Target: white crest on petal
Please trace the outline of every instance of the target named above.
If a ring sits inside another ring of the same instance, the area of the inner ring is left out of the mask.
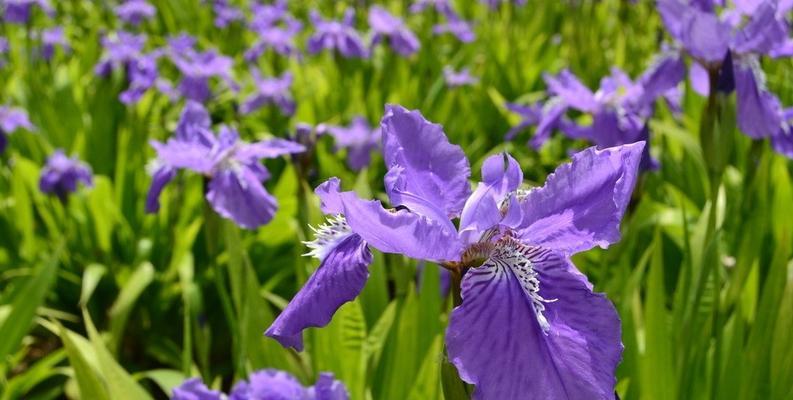
[[[553,302],[557,299],[545,299],[539,294],[540,284],[537,273],[533,267],[532,261],[542,260],[551,254],[549,250],[524,245],[508,235],[498,241],[488,261],[482,266],[496,268],[510,272],[518,281],[524,293],[531,302],[538,322],[543,331],[547,334],[550,329],[550,325],[544,315],[545,303]]]
[[[514,192],[510,193],[510,196],[514,196],[519,202],[523,202],[533,190],[533,188],[531,189],[517,188]]]
[[[327,254],[343,240],[353,234],[343,215],[335,215],[327,218],[326,222],[316,227],[310,227],[314,233],[315,238],[311,241],[306,241],[302,242],[311,250],[303,255],[310,256],[318,259],[323,260]]]
[[[148,161],[145,165],[145,169],[146,173],[150,176],[154,176],[158,170],[166,165],[166,164],[161,161],[161,160],[157,158],[153,158]]]

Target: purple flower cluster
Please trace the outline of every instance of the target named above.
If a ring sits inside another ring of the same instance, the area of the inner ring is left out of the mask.
[[[294,113],[296,105],[290,94],[290,89],[292,84],[293,78],[291,73],[287,72],[279,77],[269,78],[262,78],[256,69],[252,73],[255,84],[255,92],[242,103],[239,110],[243,114],[249,114],[267,104],[272,104],[278,107],[284,115],[290,116]]]
[[[146,50],[147,38],[145,34],[137,34],[122,30],[105,35],[102,39],[103,55],[95,67],[96,74],[105,78],[118,69],[123,71],[128,85],[118,98],[125,104],[135,104],[148,92],[154,88],[174,101],[182,98],[203,103],[210,101],[214,96],[212,81],[217,78],[236,94],[240,87],[232,74],[235,60],[214,50],[199,51],[196,38],[184,33],[168,39],[167,45],[151,50]],[[254,93],[242,101],[240,108],[242,114],[250,113],[266,104],[274,104],[287,116],[294,115],[297,106],[289,92],[293,75],[287,71],[276,77],[264,78],[258,74],[257,61],[268,49],[283,56],[301,55],[294,39],[303,28],[303,23],[290,14],[286,0],[276,0],[269,4],[255,3],[250,6],[251,15],[246,27],[255,35],[254,41],[242,56],[251,66]],[[340,20],[323,19],[316,10],[311,10],[309,17],[313,31],[306,44],[307,53],[314,54],[327,50],[348,58],[369,58],[373,46],[386,42],[396,53],[406,57],[416,53],[421,47],[419,40],[402,19],[377,5],[368,8],[368,20],[371,30],[371,41],[368,45],[355,26],[355,11],[348,7]],[[446,0],[418,1],[411,8],[412,13],[420,12],[431,6],[444,15],[447,21],[433,28],[436,34],[450,32],[464,42],[473,41],[474,35],[469,24],[461,19]],[[126,0],[114,8],[118,18],[131,25],[137,25],[156,14],[156,9],[145,0]],[[212,6],[218,27],[224,27],[233,22],[245,20],[245,14],[228,0],[208,0]],[[68,46],[62,30],[57,28],[43,36],[45,58],[51,58],[56,45]],[[448,87],[468,85],[478,81],[464,69],[459,72],[449,69],[443,71]],[[182,76],[172,81],[160,76],[158,65],[163,60],[169,61]]]
[[[114,12],[119,19],[133,26],[138,26],[145,20],[153,18],[156,13],[155,7],[150,4],[145,0],[125,0],[124,2],[115,7]]]
[[[115,70],[125,70],[129,84],[127,89],[121,93],[119,99],[126,104],[131,104],[136,102],[150,89],[156,85],[158,75],[156,62],[162,53],[155,51],[145,54],[144,49],[147,39],[145,35],[120,31],[102,38],[102,45],[104,49],[104,53],[94,70],[99,77],[108,77]]]
[[[9,51],[10,50],[8,40],[4,37],[0,37],[0,68],[4,67],[6,63],[7,60],[5,58]]]
[[[240,381],[233,387],[227,400],[349,400],[349,394],[343,383],[335,379],[332,373],[321,373],[315,385],[306,388],[293,376],[289,373],[272,369],[266,369],[252,373],[247,380]],[[211,390],[198,378],[192,378],[187,380],[178,387],[174,388],[171,400],[223,400],[227,398],[220,391]]]
[[[263,5],[257,4],[253,6],[253,16],[248,28],[256,34],[257,38],[253,45],[246,51],[245,56],[246,61],[253,62],[261,56],[268,48],[281,55],[288,56],[299,53],[294,43],[294,38],[302,29],[302,23],[289,14],[285,0],[277,0],[273,5]]]
[[[432,28],[435,35],[450,33],[463,43],[469,43],[473,41],[475,37],[471,24],[463,19],[460,15],[455,12],[450,4],[449,0],[417,0],[411,5],[410,10],[413,14],[423,12],[430,8],[434,8],[436,12],[444,16],[446,20],[444,23],[437,24]]]
[[[70,158],[61,150],[56,150],[48,159],[46,164],[42,170],[39,183],[40,190],[44,193],[55,195],[62,201],[66,201],[68,194],[76,191],[78,182],[82,182],[86,186],[92,186],[92,173],[90,167],[80,161],[76,158]]]
[[[199,173],[207,178],[206,199],[217,213],[244,228],[253,229],[270,222],[277,208],[277,201],[264,187],[262,183],[270,178],[268,170],[260,163],[260,159],[271,158],[305,151],[303,146],[284,139],[272,139],[251,143],[241,141],[237,132],[231,127],[221,125],[217,137],[212,131],[212,123],[209,115],[202,105],[196,102],[188,102],[179,120],[174,137],[163,143],[155,141],[150,142],[157,153],[157,159],[152,166],[153,180],[146,200],[146,211],[152,213],[159,210],[159,197],[163,189],[175,176],[177,170],[184,169]]]
[[[355,12],[351,9],[347,9],[341,21],[323,19],[316,10],[312,10],[310,16],[310,20],[314,28],[314,32],[308,40],[307,47],[308,52],[312,54],[316,54],[324,50],[336,52],[346,58],[367,58],[369,54],[361,36],[354,26]]]
[[[380,141],[381,133],[379,128],[372,128],[364,117],[359,116],[354,118],[348,126],[325,126],[319,131],[326,132],[334,138],[336,150],[347,149],[347,161],[349,168],[355,171],[359,171],[370,165],[371,152],[380,145]]]
[[[48,0],[4,0],[1,5],[3,13],[3,18],[6,22],[14,24],[19,24],[23,25],[29,23],[31,18],[34,6],[37,6],[48,15],[51,16],[54,14],[54,10]]]
[[[789,123],[791,109],[783,109],[778,98],[767,89],[759,60],[764,56],[776,58],[793,56],[793,41],[789,37],[789,27],[784,15],[793,7],[793,2],[769,0],[735,0],[733,8],[723,8],[721,2],[713,0],[658,0],[658,9],[667,30],[674,40],[679,53],[689,55],[693,60],[689,75],[693,89],[702,94],[707,94],[713,89],[727,93],[735,91],[737,102],[737,123],[743,133],[754,139],[770,138],[773,146],[780,153],[793,158],[793,138]]]
[[[213,50],[201,51],[196,50],[194,38],[183,34],[169,41],[169,47],[166,52],[170,60],[180,72],[182,76],[177,88],[180,95],[186,99],[204,103],[212,97],[212,91],[210,87],[210,79],[217,78],[225,82],[228,87],[236,91],[238,86],[232,77],[233,60],[229,57],[220,54]]]
[[[0,153],[2,153],[7,145],[8,140],[7,136],[19,129],[25,129],[32,132],[35,129],[33,125],[30,121],[27,113],[25,110],[17,108],[4,106],[0,106]]]
[[[373,32],[372,45],[373,46],[387,38],[390,45],[395,52],[403,56],[409,56],[416,53],[420,47],[420,42],[414,33],[406,27],[403,21],[390,13],[382,7],[374,5],[370,8],[368,18],[369,24]]]
[[[214,25],[219,28],[224,28],[235,22],[243,21],[245,17],[243,12],[238,8],[230,4],[228,0],[212,0],[212,8],[215,14]]]
[[[443,70],[443,74],[445,82],[448,87],[453,88],[464,86],[474,85],[478,82],[478,78],[474,77],[470,72],[469,68],[464,68],[456,72],[451,66],[446,66]]]
[[[383,181],[393,209],[386,209],[379,200],[362,200],[353,191],[342,192],[338,178],[332,178],[315,189],[324,212],[330,216],[309,245],[309,254],[322,260],[320,266],[265,333],[285,346],[302,349],[302,330],[326,325],[340,305],[357,297],[368,279],[372,249],[433,262],[462,275],[462,302],[452,313],[446,335],[448,355],[463,380],[476,385],[475,398],[523,398],[527,392],[538,398],[612,398],[615,389],[614,371],[621,357],[620,322],[615,309],[604,295],[593,293],[592,286],[570,261],[571,255],[598,246],[604,248],[620,239],[619,224],[631,197],[644,147],[643,142],[600,150],[591,147],[573,156],[572,162],[559,167],[540,188],[522,189],[523,174],[517,162],[507,154],[492,155],[482,164],[482,180],[473,191],[469,185],[470,165],[461,147],[450,144],[440,125],[428,122],[418,111],[409,111],[399,106],[388,106],[381,122],[384,158],[388,171]]]
[[[169,38],[167,46],[145,53],[147,37],[143,34],[135,34],[124,31],[120,31],[103,37],[102,42],[105,51],[99,62],[95,67],[95,74],[105,78],[117,69],[125,72],[128,83],[127,89],[120,94],[120,100],[126,104],[136,103],[149,90],[155,88],[174,100],[180,98],[206,103],[213,95],[210,85],[211,78],[219,78],[230,88],[235,91],[239,88],[232,77],[233,60],[229,57],[219,54],[215,50],[202,51],[196,50],[196,39],[189,35],[182,34]],[[168,81],[159,77],[158,62],[162,58],[167,58],[182,75],[176,88]]]
[[[527,106],[509,104],[510,109],[523,117],[522,122],[507,133],[507,139],[511,139],[521,130],[532,125],[538,126],[530,142],[531,147],[538,148],[546,142],[554,130],[561,130],[566,136],[576,139],[585,139],[603,148],[649,140],[648,120],[654,114],[654,104],[659,97],[677,98],[676,92],[680,90],[678,85],[685,73],[685,66],[681,58],[665,56],[658,59],[635,81],[618,68],[612,68],[612,73],[601,80],[599,89],[594,93],[569,71],[565,70],[556,75],[544,75],[550,98],[546,103]],[[580,125],[566,117],[567,111],[571,109],[591,116],[592,122],[587,125]],[[654,169],[658,164],[649,156],[649,146],[645,146],[641,169]],[[678,105],[673,103],[671,108],[678,109]]]
[[[44,60],[48,61],[52,59],[55,53],[56,47],[60,47],[64,52],[70,50],[69,43],[65,35],[63,27],[55,27],[43,30],[40,34],[41,46],[41,55]]]
[[[528,0],[480,0],[480,2],[488,6],[489,8],[494,9],[498,8],[500,5],[505,4],[514,3],[515,5],[522,6],[526,4]]]
[[[56,14],[54,9],[47,0],[6,0],[0,2],[0,12],[2,12],[4,21],[15,24],[29,24],[34,7],[37,6],[45,12],[48,16],[52,17]],[[46,61],[50,61],[54,54],[56,47],[60,47],[65,51],[70,50],[69,44],[64,33],[63,27],[59,26],[31,31],[31,36],[40,41],[40,50],[41,58]],[[0,56],[7,54],[9,50],[9,44],[6,38],[0,37]],[[5,64],[5,59],[0,59],[0,68]]]

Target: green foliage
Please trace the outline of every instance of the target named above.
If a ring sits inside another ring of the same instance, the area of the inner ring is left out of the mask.
[[[383,198],[383,157],[375,153],[371,166],[357,174],[346,169],[344,151],[336,153],[329,138],[319,139],[309,172],[285,158],[266,162],[273,177],[266,185],[279,202],[279,211],[271,223],[255,231],[240,230],[205,205],[203,180],[193,175],[180,175],[163,193],[158,214],[144,214],[144,202],[150,179],[145,170],[154,153],[146,142],[171,136],[180,108],[158,93],[147,93],[139,103],[127,108],[117,100],[126,83],[119,73],[105,80],[94,75],[102,30],[122,25],[113,17],[111,1],[53,1],[58,14],[54,21],[35,11],[33,28],[64,24],[73,49],[68,54],[58,50],[51,64],[40,59],[25,26],[2,24],[0,31],[12,47],[0,77],[2,103],[27,108],[37,131],[14,133],[0,161],[0,399],[161,399],[188,376],[200,376],[213,388],[226,390],[258,368],[282,368],[311,385],[320,372],[329,371],[345,382],[354,399],[463,399],[471,392],[445,357],[443,338],[452,300],[439,296],[438,267],[427,264],[417,288],[415,263],[399,256],[375,254],[366,287],[359,298],[342,307],[327,328],[307,330],[304,353],[286,349],[262,334],[318,265],[304,254],[303,241],[312,238],[306,224],[319,224],[323,217],[311,189],[330,176],[339,176],[346,187],[373,198]],[[735,97],[722,97],[713,106],[687,88],[680,121],[661,105],[651,124],[653,151],[662,169],[642,175],[623,226],[621,243],[575,256],[575,263],[614,304],[621,315],[624,356],[617,375],[620,399],[793,399],[793,342],[788,338],[793,321],[793,165],[761,141],[749,141],[734,125]],[[518,119],[506,109],[506,101],[532,102],[543,97],[542,74],[568,67],[593,88],[613,64],[636,76],[659,49],[660,20],[651,1],[530,1],[526,7],[504,6],[492,12],[474,0],[454,2],[466,18],[476,20],[477,41],[465,46],[449,37],[430,34],[436,18],[430,13],[406,18],[422,40],[421,52],[408,60],[378,48],[370,62],[343,60],[324,54],[290,60],[268,52],[256,66],[266,75],[292,70],[297,113],[291,120],[267,109],[244,117],[233,112],[252,84],[241,54],[253,36],[238,25],[225,30],[214,28],[212,10],[198,0],[159,0],[156,18],[140,28],[159,47],[167,35],[185,31],[198,36],[201,47],[215,47],[234,58],[243,93],[220,91],[209,107],[215,121],[236,125],[246,140],[287,135],[297,122],[344,124],[357,113],[378,122],[386,102],[420,109],[428,119],[442,124],[452,143],[461,144],[476,171],[488,155],[507,150],[519,160],[529,185],[541,184],[551,170],[586,143],[555,136],[540,152],[526,147],[527,132],[510,144],[502,136]],[[81,188],[65,204],[37,189],[41,165],[55,147],[88,161],[96,175],[92,188]],[[786,105],[793,103],[790,61],[765,66],[769,85]],[[480,84],[452,90],[443,85],[443,65],[470,66]],[[345,5],[370,3],[305,1],[289,6],[303,19],[314,5],[326,15],[340,15]],[[408,1],[388,1],[393,10],[405,15]]]

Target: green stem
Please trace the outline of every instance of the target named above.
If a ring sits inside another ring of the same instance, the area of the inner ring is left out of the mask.
[[[704,240],[705,250],[702,255],[702,270],[697,283],[697,289],[693,310],[697,310],[705,290],[708,277],[712,275],[712,291],[713,303],[711,321],[711,334],[714,335],[713,372],[711,383],[711,398],[715,399],[718,395],[719,381],[721,370],[721,330],[720,303],[721,291],[717,227],[719,187],[729,155],[729,141],[733,132],[727,131],[722,120],[725,113],[723,108],[725,101],[724,96],[717,91],[718,79],[718,69],[713,69],[709,71],[710,91],[705,110],[702,117],[700,136],[704,159],[707,164],[710,189],[710,206],[706,234]]]

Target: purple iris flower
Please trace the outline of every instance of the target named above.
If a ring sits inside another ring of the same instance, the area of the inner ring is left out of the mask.
[[[456,72],[451,66],[446,66],[443,70],[443,74],[446,85],[451,88],[473,85],[478,82],[478,78],[472,75],[471,74],[469,68],[464,68]]]
[[[420,47],[420,42],[414,33],[404,25],[404,21],[390,13],[382,7],[374,5],[370,8],[368,18],[369,24],[374,34],[372,41],[373,46],[387,38],[394,51],[403,56],[409,56],[417,52]]]
[[[170,58],[182,75],[178,88],[181,95],[187,99],[200,102],[206,102],[213,96],[210,87],[210,79],[214,77],[221,78],[233,91],[238,88],[231,75],[233,60],[212,50],[201,52],[197,52],[191,48],[187,51],[179,52],[171,51]]]
[[[137,103],[146,92],[157,84],[158,78],[157,60],[159,56],[158,54],[147,54],[139,57],[129,64],[127,70],[129,86],[125,91],[121,93],[119,98],[122,103],[127,104],[132,104]]]
[[[156,8],[150,4],[145,0],[127,0],[115,7],[114,12],[119,19],[133,26],[137,26],[145,20],[151,19],[156,13]]]
[[[250,49],[246,50],[245,57],[246,61],[253,62],[261,56],[266,49],[271,49],[279,54],[286,56],[299,53],[294,43],[294,38],[302,29],[303,24],[292,16],[288,14],[287,6],[285,0],[280,0],[272,5],[255,5],[253,8],[253,17],[249,26],[252,31],[258,35],[257,39]]]
[[[765,76],[758,62],[761,56],[790,57],[793,53],[793,42],[789,37],[789,28],[784,16],[793,6],[792,2],[779,2],[772,0],[739,0],[734,2],[735,8],[725,9],[719,14],[712,1],[659,0],[658,8],[667,30],[683,50],[694,59],[689,75],[694,90],[704,95],[710,92],[709,70],[718,76],[716,89],[728,93],[735,89],[737,102],[737,123],[743,133],[755,139],[770,137],[773,143],[779,143],[781,139],[774,139],[775,135],[786,131],[785,113],[778,98],[765,87]]]
[[[29,119],[27,112],[23,109],[12,107],[0,106],[0,154],[4,151],[8,141],[7,136],[19,129],[25,129],[32,132],[35,128]]]
[[[94,69],[95,73],[100,76],[105,77],[109,76],[114,70],[121,68],[126,68],[130,62],[134,62],[138,57],[142,56],[147,39],[146,35],[142,34],[138,35],[123,31],[120,31],[113,34],[102,37],[101,42],[104,52]]]
[[[39,183],[40,190],[44,193],[56,195],[61,201],[66,201],[68,194],[76,191],[78,182],[82,182],[86,186],[92,186],[92,173],[90,167],[76,158],[70,158],[64,154],[63,150],[56,150],[48,159],[46,164],[42,170]]]
[[[528,0],[480,0],[480,2],[488,6],[489,8],[494,9],[498,8],[501,4],[505,4],[514,3],[515,5],[522,6],[526,4]]]
[[[290,90],[293,80],[292,74],[287,72],[279,77],[267,78],[262,78],[257,70],[253,70],[252,73],[256,86],[255,93],[245,100],[240,107],[241,114],[249,114],[267,104],[271,104],[277,106],[284,115],[291,116],[295,111],[296,105],[290,94]]]
[[[54,15],[54,10],[48,0],[5,0],[0,6],[4,8],[4,20],[9,23],[18,24],[27,24],[30,20],[32,12],[33,6],[37,6],[50,16]]]
[[[158,78],[157,61],[162,54],[158,50],[144,54],[143,50],[147,39],[145,35],[137,35],[121,31],[115,35],[103,37],[102,42],[105,52],[99,62],[95,67],[95,73],[100,76],[105,77],[111,74],[113,70],[121,69],[125,71],[128,84],[128,88],[119,95],[119,100],[125,104],[135,104],[150,89],[156,86]]]
[[[252,373],[247,380],[240,381],[233,387],[227,400],[349,400],[349,394],[343,383],[335,379],[332,373],[321,373],[315,385],[310,387],[305,387],[293,376],[289,373],[272,369],[264,369]],[[219,392],[211,390],[198,378],[190,378],[174,389],[171,400],[223,400],[228,397]]]
[[[779,153],[789,158],[793,158],[793,108],[785,108],[781,113],[782,124],[778,132],[771,136],[771,142],[774,149]]]
[[[602,148],[648,140],[649,134],[648,120],[653,114],[655,101],[677,87],[685,72],[685,67],[681,58],[661,57],[634,82],[622,71],[615,67],[610,75],[602,79],[598,91],[593,92],[582,83],[570,71],[565,70],[555,76],[545,75],[545,81],[552,96],[548,103],[540,108],[532,106],[516,110],[525,117],[520,125],[508,132],[507,137],[513,137],[517,129],[536,123],[537,128],[530,144],[534,149],[542,146],[554,130],[560,130],[571,138],[587,140]],[[565,118],[568,108],[592,116],[592,123],[583,127]],[[649,146],[645,146],[641,169],[655,169],[658,163],[650,157]]]
[[[263,27],[271,26],[289,16],[288,5],[286,0],[276,0],[270,4],[261,4],[257,2],[251,5],[251,9],[253,16],[250,23],[250,28],[253,30],[257,30]]]
[[[471,25],[469,22],[462,19],[456,14],[452,12],[446,13],[446,23],[438,24],[433,27],[433,34],[438,35],[449,33],[456,37],[460,41],[464,43],[469,43],[475,41],[475,34]]]
[[[202,382],[200,378],[191,378],[186,380],[180,385],[173,389],[173,394],[171,398],[173,400],[223,400],[224,398],[223,394],[218,391],[211,390]]]
[[[238,133],[230,127],[222,125],[217,136],[212,133],[210,116],[199,102],[187,102],[176,129],[175,136],[164,143],[154,141],[150,142],[157,153],[157,159],[151,167],[153,179],[146,201],[146,211],[152,213],[159,210],[159,196],[164,186],[173,179],[178,169],[187,169],[203,175],[209,179],[205,198],[217,213],[244,228],[253,229],[270,221],[277,209],[276,199],[266,191],[262,183],[270,178],[268,170],[260,163],[261,159],[278,157],[282,155],[303,152],[304,146],[287,140],[273,139],[250,143],[239,140]]]
[[[10,49],[8,40],[4,37],[0,37],[0,68],[4,67],[6,65],[6,61],[5,57],[8,53]]]
[[[360,116],[354,118],[348,126],[327,126],[323,129],[334,138],[336,149],[347,149],[347,163],[350,169],[358,172],[370,164],[371,156],[371,152],[379,146],[381,134],[379,128],[373,129],[364,117]]]
[[[226,0],[213,0],[212,8],[215,14],[214,25],[218,28],[224,28],[235,22],[243,21],[245,17],[244,13],[238,8],[232,5]]]
[[[69,43],[64,33],[63,27],[55,27],[53,28],[47,29],[41,32],[41,50],[42,58],[47,61],[51,60],[54,55],[55,49],[57,47],[61,47],[64,51],[68,51],[70,48]]]
[[[452,8],[449,0],[416,0],[410,5],[409,11],[414,14],[423,12],[429,8],[433,8],[439,13],[445,14],[452,13]]]
[[[295,377],[288,373],[271,369],[266,369],[252,373],[247,381],[238,382],[231,391],[229,400],[258,400],[262,399],[273,400],[349,400],[349,394],[343,383],[335,379],[332,373],[321,373],[315,385],[311,387],[304,387]]]
[[[613,398],[615,380],[614,371],[621,357],[620,322],[615,309],[604,295],[593,293],[592,286],[571,262],[570,255],[598,246],[604,248],[620,239],[619,225],[635,183],[644,142],[600,150],[591,147],[573,156],[572,162],[559,167],[547,180],[544,186],[522,191],[522,169],[511,156],[502,153],[489,157],[482,166],[482,181],[472,193],[469,183],[470,167],[461,147],[450,144],[440,125],[427,122],[419,112],[389,105],[381,124],[385,160],[388,170],[384,182],[393,209],[385,209],[379,200],[362,200],[353,192],[340,192],[340,181],[335,177],[316,188],[323,212],[332,216],[318,231],[308,253],[322,260],[317,270],[265,333],[285,346],[302,349],[302,330],[327,325],[336,309],[356,297],[365,285],[372,256],[370,248],[437,263],[462,275],[462,302],[452,313],[446,335],[448,354],[463,380],[476,385],[476,399],[535,398]],[[456,226],[450,219],[460,218]]]
[[[464,43],[469,43],[475,40],[475,35],[471,23],[465,20],[453,10],[448,0],[419,0],[412,4],[409,10],[413,13],[421,12],[431,7],[438,13],[444,16],[446,20],[444,23],[436,24],[433,28],[433,35],[439,35],[449,33],[453,35],[459,40]]]
[[[193,54],[196,52],[195,48],[197,43],[197,39],[189,34],[183,32],[176,35],[169,36],[167,39],[167,47],[168,51],[172,54],[188,53]]]
[[[302,29],[302,23],[291,17],[284,22],[284,26],[275,25],[259,31],[257,40],[246,52],[244,56],[247,62],[253,62],[261,56],[267,49],[271,49],[277,53],[286,56],[299,53],[294,43],[294,38]]]
[[[517,134],[531,126],[538,125],[544,113],[543,108],[543,104],[539,102],[529,105],[525,105],[514,103],[507,103],[506,105],[507,109],[514,113],[519,115],[521,118],[520,122],[506,133],[504,140],[509,141],[513,140],[517,135]]]
[[[313,10],[310,14],[310,20],[315,30],[314,34],[308,39],[307,47],[308,53],[315,54],[323,50],[336,51],[346,58],[364,58],[368,57],[368,52],[360,35],[354,28],[354,10],[347,8],[341,21],[327,20],[323,19],[317,11]]]

